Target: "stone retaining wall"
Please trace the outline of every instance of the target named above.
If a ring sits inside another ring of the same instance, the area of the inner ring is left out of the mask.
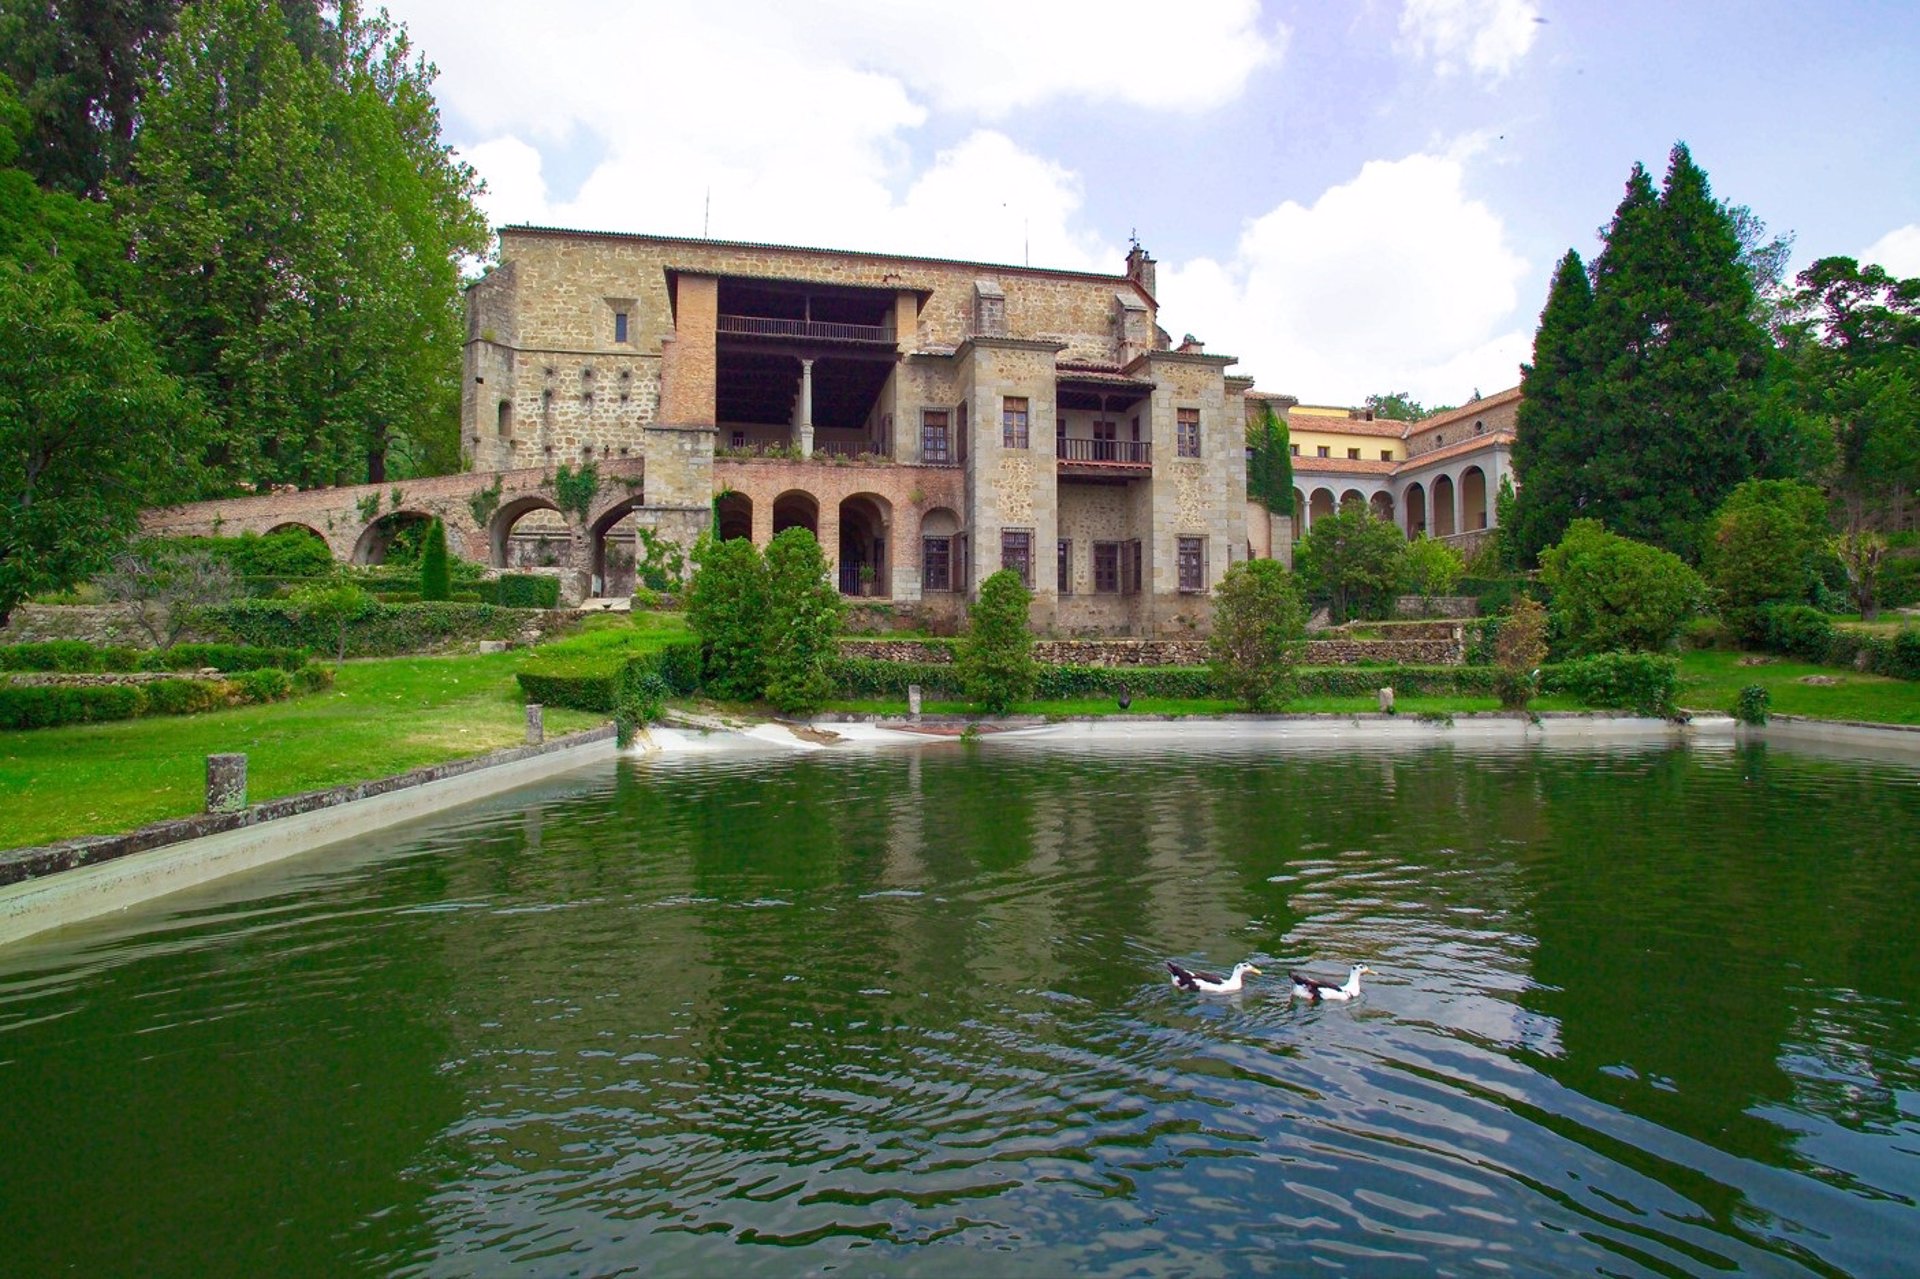
[[[1478,599],[1472,596],[1399,596],[1395,602],[1395,618],[1434,618],[1466,619],[1478,616]]]
[[[209,668],[204,670],[188,670],[161,672],[11,672],[0,674],[0,681],[17,687],[56,686],[60,687],[130,685],[174,679],[226,679],[226,675]]]
[[[61,640],[146,649],[155,647],[147,632],[132,621],[124,605],[20,605],[13,610],[7,626],[0,630],[0,643],[13,644]],[[526,646],[571,627],[584,615],[579,609],[513,610],[518,628],[516,642]],[[190,627],[180,636],[180,642],[230,642],[227,635]],[[472,641],[452,640],[440,647],[464,647]]]
[[[1106,667],[1197,667],[1209,664],[1208,643],[1198,640],[1114,640],[1039,640],[1033,645],[1033,657],[1042,664]],[[1379,640],[1352,639],[1339,636],[1308,641],[1303,659],[1305,665],[1348,665],[1369,662],[1420,665],[1457,665],[1464,659],[1457,626],[1442,624],[1444,637]],[[901,662],[946,663],[952,661],[952,648],[945,644],[903,639],[844,639],[840,646],[844,656]]]

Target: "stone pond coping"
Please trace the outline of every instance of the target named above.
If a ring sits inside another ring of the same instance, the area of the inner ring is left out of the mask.
[[[122,834],[93,836],[0,852],[0,944],[128,906],[132,904],[614,757],[614,728],[609,724],[548,741],[424,767],[407,773],[274,799],[235,813],[203,814],[156,823]]]

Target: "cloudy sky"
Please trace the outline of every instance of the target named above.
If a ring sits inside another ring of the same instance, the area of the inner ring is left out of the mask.
[[[1910,0],[1683,0],[1187,0],[979,0],[939,6],[902,0],[542,0],[399,0],[390,7],[439,69],[445,134],[485,178],[493,221],[765,241],[1118,272],[1133,233],[1158,260],[1162,326],[1236,355],[1261,387],[1335,404],[1400,389],[1432,405],[1515,383],[1557,258],[1570,246],[1589,256],[1635,159],[1659,173],[1674,140],[1686,140],[1722,198],[1749,206],[1776,231],[1795,235],[1795,266],[1835,252],[1877,260],[1903,275],[1920,275],[1920,17]]]

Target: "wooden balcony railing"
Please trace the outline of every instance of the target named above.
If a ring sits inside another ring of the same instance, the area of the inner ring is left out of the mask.
[[[1143,442],[1097,439],[1064,438],[1056,437],[1058,460],[1062,462],[1094,465],[1151,466],[1150,442]]]
[[[895,331],[891,325],[866,325],[819,321],[722,314],[717,318],[717,333],[732,335],[876,343],[891,345],[895,343]]]

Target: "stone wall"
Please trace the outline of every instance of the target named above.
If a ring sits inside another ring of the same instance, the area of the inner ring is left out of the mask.
[[[1395,601],[1395,617],[1406,619],[1431,618],[1468,619],[1478,616],[1478,599],[1471,596],[1400,596]]]
[[[1107,667],[1194,667],[1207,665],[1211,656],[1205,639],[1086,639],[1082,640],[1037,640],[1032,648],[1035,660],[1044,664]],[[1308,641],[1302,664],[1311,666],[1350,665],[1370,662],[1415,665],[1456,665],[1464,659],[1457,643],[1447,640],[1359,640],[1343,638]],[[842,639],[841,650],[845,656],[909,662],[945,663],[953,660],[951,646],[914,640]]]

